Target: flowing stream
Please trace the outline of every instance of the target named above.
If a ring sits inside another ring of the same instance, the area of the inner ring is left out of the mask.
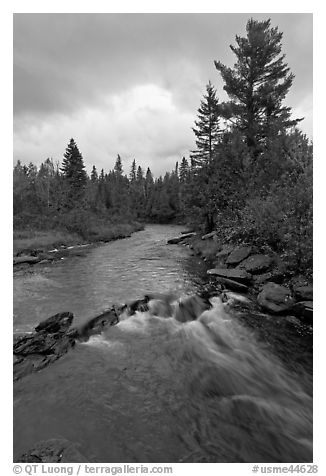
[[[211,298],[212,308],[202,313],[196,321],[181,323],[172,316],[161,317],[149,312],[139,312],[81,344],[44,370],[25,377],[14,385],[14,458],[26,452],[38,441],[56,438],[65,438],[79,445],[79,451],[91,462],[312,462],[312,422],[311,359],[301,367],[300,359],[308,347],[305,330],[290,324],[282,329],[282,340],[270,339],[278,345],[267,345],[260,336],[277,336],[280,330],[272,319],[262,317],[256,329],[249,314],[247,324],[225,309],[219,298]],[[14,280],[14,332],[29,332],[37,323],[55,313],[68,310],[74,313],[76,325],[116,303],[123,303],[142,297],[147,293],[175,293],[178,297],[196,293],[205,283],[204,265],[198,258],[189,256],[187,247],[166,245],[167,239],[178,234],[180,227],[152,225],[126,239],[93,248],[83,257],[72,257],[50,265],[39,265],[28,272],[16,272]],[[289,358],[296,365],[286,365]],[[286,355],[292,347],[296,351]]]

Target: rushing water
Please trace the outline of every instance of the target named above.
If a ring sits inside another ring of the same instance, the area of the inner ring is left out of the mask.
[[[212,309],[202,313],[196,321],[182,323],[175,319],[175,314],[165,317],[148,312],[128,317],[98,336],[93,336],[47,368],[16,382],[14,396],[14,456],[18,456],[32,447],[35,442],[55,438],[65,438],[78,444],[81,453],[91,462],[312,462],[312,395],[304,376],[291,371],[267,348],[259,341],[254,333],[226,310],[218,298],[212,298]],[[27,330],[44,318],[59,311],[72,310],[80,323],[115,302],[125,302],[142,296],[147,292],[173,292],[179,295],[194,294],[201,283],[200,266],[184,247],[166,245],[166,240],[177,233],[177,227],[150,226],[130,238],[92,249],[84,258],[72,258],[67,261],[38,269],[30,274],[18,274],[15,279],[15,330]]]

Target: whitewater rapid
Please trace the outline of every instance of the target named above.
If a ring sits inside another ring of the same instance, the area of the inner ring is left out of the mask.
[[[155,339],[160,347],[160,357],[153,365],[168,386],[168,379],[178,379],[180,384],[178,398],[184,402],[182,431],[179,436],[187,444],[188,452],[179,461],[219,462],[223,461],[244,462],[272,461],[285,462],[312,462],[312,399],[276,357],[266,351],[247,330],[233,319],[231,314],[225,311],[225,307],[220,298],[212,298],[212,308],[201,313],[196,321],[180,322],[175,318],[178,306],[171,317],[154,315],[150,312],[136,314],[121,321],[118,325],[99,336],[92,337],[85,345],[101,349],[109,359],[127,352],[129,339],[141,339],[146,346],[146,340]]]

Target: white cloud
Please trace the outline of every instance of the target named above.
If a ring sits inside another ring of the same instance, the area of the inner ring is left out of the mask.
[[[39,165],[48,156],[60,161],[70,137],[75,139],[83,155],[88,171],[94,163],[99,171],[102,167],[107,172],[113,167],[117,154],[121,154],[125,167],[125,172],[128,173],[131,161],[135,158],[138,164],[145,168],[149,165],[156,176],[174,167],[175,162],[188,152],[193,142],[193,134],[191,130],[194,118],[194,114],[179,109],[175,103],[173,94],[169,91],[153,84],[148,84],[134,87],[122,93],[104,98],[102,106],[84,109],[75,112],[70,116],[57,114],[49,117],[44,121],[29,120],[25,117],[17,122],[14,140],[14,152],[15,160],[24,156],[24,162],[32,161]],[[44,150],[47,150],[47,156],[44,156]]]

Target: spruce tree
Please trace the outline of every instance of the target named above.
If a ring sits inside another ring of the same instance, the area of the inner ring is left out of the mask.
[[[137,168],[135,158],[132,163],[130,172],[129,177],[130,181],[133,182],[136,180],[136,172]]]
[[[193,132],[195,133],[197,150],[191,152],[191,157],[195,166],[209,163],[212,162],[214,150],[219,141],[220,130],[219,125],[219,107],[218,100],[216,96],[216,91],[210,81],[206,87],[207,93],[201,102],[198,111],[198,120],[194,122],[196,127],[192,128]]]
[[[143,171],[141,167],[142,166],[138,166],[137,171],[137,182],[142,184],[144,179],[144,176]]]
[[[180,165],[179,172],[179,177],[180,183],[185,183],[187,180],[189,173],[189,165],[187,159],[184,157],[183,157]]]
[[[92,183],[96,183],[98,180],[98,174],[95,166],[94,164],[92,169],[91,176],[91,181]]]
[[[85,186],[87,180],[87,176],[86,174],[82,156],[73,138],[72,138],[69,143],[65,153],[61,168],[60,169],[63,175],[69,182],[73,187],[79,188]]]
[[[282,106],[282,102],[291,87],[294,77],[284,60],[285,56],[281,54],[281,46],[282,33],[270,26],[270,19],[261,22],[250,19],[246,26],[247,37],[236,36],[236,46],[229,45],[237,60],[233,69],[224,65],[219,61],[215,61],[216,69],[220,72],[225,84],[224,88],[231,100],[223,105],[224,117],[231,120],[235,124],[236,128],[242,132],[254,156],[260,153],[260,146],[271,136],[275,136],[281,131],[296,124],[300,119],[290,120],[291,108]]]
[[[118,153],[114,168],[114,171],[117,176],[122,176],[123,169],[122,162],[120,155]]]
[[[67,187],[65,205],[70,208],[73,208],[82,199],[85,192],[85,188],[87,181],[87,176],[82,156],[74,139],[72,138],[69,143],[65,153],[61,168],[60,168]]]

